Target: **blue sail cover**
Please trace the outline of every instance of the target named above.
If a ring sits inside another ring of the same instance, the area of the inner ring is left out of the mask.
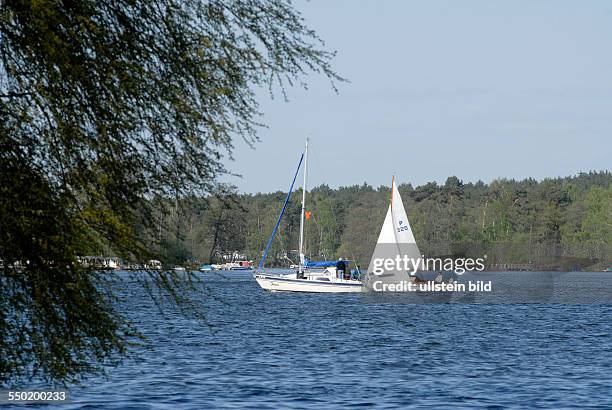
[[[306,259],[305,263],[305,267],[308,268],[317,268],[334,267],[336,266],[338,262],[337,260],[319,261],[310,261]],[[349,261],[343,259],[342,261],[344,262],[348,262]]]

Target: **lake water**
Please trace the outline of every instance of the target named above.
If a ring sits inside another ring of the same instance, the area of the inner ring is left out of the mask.
[[[210,327],[171,310],[161,313],[134,284],[128,284],[122,308],[137,324],[148,339],[146,344],[120,366],[108,370],[107,377],[92,377],[81,386],[71,388],[69,404],[47,406],[54,409],[101,409],[316,408],[366,407],[391,408],[429,407],[464,408],[484,407],[495,408],[612,408],[612,304],[439,304],[365,303],[361,295],[266,293],[260,289],[248,272],[203,273],[205,285],[199,298],[205,309]],[[612,275],[576,273],[568,276],[579,283],[584,276],[607,282]],[[508,273],[500,275],[531,275]]]

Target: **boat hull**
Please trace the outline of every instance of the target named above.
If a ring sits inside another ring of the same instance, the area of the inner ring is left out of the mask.
[[[356,293],[362,291],[362,284],[356,281],[330,282],[308,279],[287,278],[280,275],[254,274],[254,277],[259,285],[265,290],[273,292],[279,291],[290,292],[332,293]]]

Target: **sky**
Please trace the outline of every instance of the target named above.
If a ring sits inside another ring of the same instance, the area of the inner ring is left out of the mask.
[[[466,182],[502,178],[542,178],[573,175],[582,171],[612,169],[612,1],[487,1],[310,0],[293,2],[310,26],[325,40],[327,49],[338,51],[333,63],[335,70],[351,82],[338,84],[337,95],[325,77],[308,75],[309,89],[289,88],[287,103],[279,94],[272,100],[264,89],[258,93],[263,122],[269,127],[258,132],[261,140],[253,149],[237,138],[233,160],[225,166],[242,177],[226,177],[224,181],[236,184],[242,193],[287,191],[306,138],[310,136],[309,187],[325,183],[332,187],[368,183],[373,186],[388,185],[394,173],[398,182],[420,185],[433,180],[442,183],[452,174]]]

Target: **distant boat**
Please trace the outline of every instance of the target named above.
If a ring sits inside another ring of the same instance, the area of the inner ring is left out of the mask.
[[[252,270],[252,262],[244,260],[242,261],[237,261],[226,264],[226,269],[231,270]]]
[[[82,256],[77,258],[81,265],[85,267],[94,268],[102,270],[119,270],[122,268],[122,264],[121,260],[117,257],[91,256]]]
[[[180,266],[175,266],[174,269],[175,272],[184,272],[186,269],[184,267]]]
[[[250,261],[243,260],[241,261],[237,261],[220,264],[214,265],[210,265],[213,271],[214,270],[252,270],[252,262]]]
[[[210,271],[214,270],[212,265],[210,264],[202,264],[199,268],[200,271]]]
[[[144,264],[144,268],[148,270],[161,270],[162,268],[162,263],[158,260],[149,260],[148,262]]]
[[[304,223],[307,179],[307,166],[308,140],[306,140],[305,150],[301,157],[291,185],[280,214],[267,245],[258,268],[253,276],[257,282],[264,290],[273,291],[307,292],[328,293],[343,293],[362,292],[362,282],[357,278],[352,277],[346,260],[313,262],[306,260],[304,252]],[[302,205],[300,227],[300,241],[299,246],[300,262],[296,272],[288,274],[274,274],[265,272],[264,267],[265,260],[279,225],[292,193],[293,187],[301,166],[304,160]]]

